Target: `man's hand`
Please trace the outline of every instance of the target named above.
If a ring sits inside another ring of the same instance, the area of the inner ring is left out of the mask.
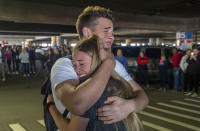
[[[108,97],[108,99],[103,103],[108,104],[110,105],[106,105],[102,107],[97,110],[97,114],[99,119],[100,120],[104,121],[104,124],[110,124],[115,123],[124,119],[133,111],[128,110],[131,109],[127,107],[128,103],[127,102],[129,101],[122,98],[115,96],[111,96],[113,97]]]

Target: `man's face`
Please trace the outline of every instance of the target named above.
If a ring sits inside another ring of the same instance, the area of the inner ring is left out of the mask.
[[[119,48],[117,51],[117,56],[120,57],[122,56],[122,52]]]
[[[99,43],[102,44],[104,44],[104,48],[108,49],[109,47],[110,49],[114,40],[113,31],[113,25],[112,21],[106,18],[101,17],[97,19],[97,23],[98,23],[94,28],[92,31],[93,34],[97,35],[99,39]]]

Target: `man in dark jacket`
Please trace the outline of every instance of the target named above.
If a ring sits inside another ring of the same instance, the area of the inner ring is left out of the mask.
[[[19,73],[19,69],[18,65],[19,67],[18,62],[19,53],[16,47],[16,45],[13,45],[12,50],[11,48],[12,56],[12,60],[13,70],[13,74],[18,74]]]
[[[2,81],[3,81],[7,80],[5,78],[5,54],[6,48],[2,45],[0,45],[0,61],[1,71],[2,77]]]
[[[36,71],[35,57],[35,51],[34,47],[30,47],[29,51],[29,55],[30,67],[30,73],[35,73]]]

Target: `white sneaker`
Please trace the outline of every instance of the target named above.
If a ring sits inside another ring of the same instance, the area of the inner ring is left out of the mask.
[[[162,88],[159,88],[158,91],[162,91]]]
[[[26,74],[24,74],[23,77],[26,77]]]
[[[16,74],[19,74],[19,72],[16,72]]]
[[[163,91],[166,92],[166,88],[164,88]]]
[[[10,72],[7,73],[10,74]]]
[[[27,76],[30,76],[30,74],[27,74]]]
[[[188,92],[190,93],[184,94],[187,96],[192,95],[192,92]]]
[[[193,97],[197,97],[199,95],[196,93],[194,93],[190,96]]]

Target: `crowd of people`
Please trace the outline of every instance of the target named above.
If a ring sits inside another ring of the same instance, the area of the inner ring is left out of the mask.
[[[172,50],[173,54],[173,55],[170,60],[170,61],[173,66],[174,85],[174,89],[175,91],[179,91],[180,90],[184,92],[186,96],[190,95],[194,97],[198,96],[199,85],[200,79],[200,71],[199,73],[200,67],[200,54],[198,48],[195,46],[194,45],[192,50],[188,49],[184,51],[179,51],[175,48]]]
[[[199,89],[200,85],[200,53],[197,45],[193,45],[193,49],[180,50],[176,48],[172,48],[171,53],[169,53],[173,55],[165,56],[164,53],[163,52],[159,61],[156,65],[158,65],[157,68],[159,72],[159,76],[160,86],[159,91],[163,91],[166,92],[167,88],[167,84],[170,89],[174,89],[176,91],[180,91],[184,92],[185,95],[190,95],[194,97],[198,96]],[[140,50],[138,58],[137,56],[137,71],[134,75],[138,78],[136,78],[138,83],[147,87],[149,87],[149,81],[150,83],[149,77],[150,77],[148,69],[150,65],[148,56],[146,56],[144,50]],[[128,66],[126,58],[123,56],[122,51],[121,49],[118,49],[115,57],[128,71]]]
[[[194,97],[198,95],[200,83],[200,71],[199,73],[200,67],[200,53],[197,46],[195,45],[194,44],[193,49],[179,50],[176,48],[172,48],[172,55],[167,57],[167,59],[165,55],[161,55],[158,65],[159,74],[160,86],[159,90],[162,91],[166,92],[167,87],[167,83],[170,89],[174,89],[176,91],[180,91],[184,92],[185,95],[190,95]],[[148,86],[149,82],[148,67],[148,57],[144,55],[144,51],[140,51],[139,55],[137,58],[137,72],[138,82],[147,86]]]
[[[27,77],[31,75],[31,74],[35,74],[37,72],[36,61],[36,56],[35,47],[31,46],[26,47],[22,49],[22,48],[23,47],[14,45],[11,47],[12,46],[8,46],[0,45],[0,74],[1,74],[0,78],[2,81],[6,81],[6,76],[11,74],[16,75],[23,74],[23,77]],[[68,46],[64,45],[61,45],[56,48],[53,48],[49,47],[47,53],[44,52],[44,50],[42,50],[41,54],[38,55],[38,59],[41,63],[42,67],[42,69],[46,70],[46,68],[49,73],[53,64],[58,58],[63,57],[69,55],[71,55],[71,50]]]

